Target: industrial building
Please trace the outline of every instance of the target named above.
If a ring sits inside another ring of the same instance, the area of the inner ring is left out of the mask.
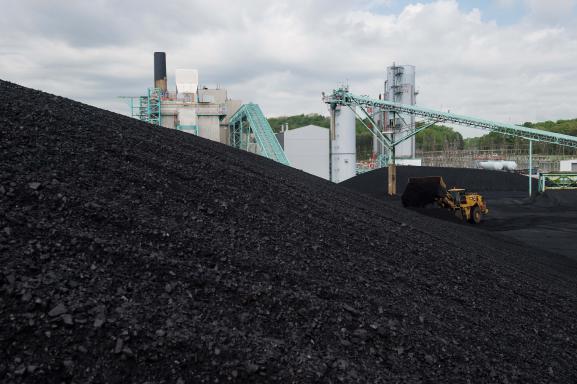
[[[242,104],[240,100],[229,99],[226,89],[216,88],[212,89],[199,84],[199,75],[197,69],[175,69],[175,76],[176,89],[172,92],[168,90],[165,52],[154,52],[154,87],[149,89],[147,95],[139,97],[137,101],[132,103],[132,111],[134,116],[151,123],[197,135],[201,137],[226,144],[230,144],[229,119],[238,111]]]
[[[330,179],[329,144],[329,130],[325,128],[313,125],[306,126],[289,130],[287,129],[277,134],[277,138],[286,156],[292,167],[325,179]]]
[[[577,159],[572,159],[570,160],[564,160],[560,161],[560,171],[563,172],[577,172]]]
[[[194,69],[175,69],[175,75],[176,91],[169,91],[167,85],[166,54],[162,52],[154,52],[154,86],[148,89],[146,96],[126,97],[130,100],[132,116],[146,122],[171,129],[175,129],[263,156],[286,165],[289,163],[266,118],[257,104],[251,103],[244,104],[240,101],[229,98],[226,89],[218,88],[210,88],[200,85],[198,70]]]
[[[394,64],[386,68],[386,79],[384,83],[384,88],[383,99],[389,101],[406,105],[416,105],[416,97],[418,93],[415,86],[416,76],[416,70],[414,65],[398,65]],[[393,114],[385,112],[376,109],[374,118],[382,132],[392,137],[399,137],[415,130],[415,116],[407,113],[401,113]],[[415,138],[414,136],[395,146],[395,158],[400,160],[403,159],[415,159],[416,150],[415,143]],[[373,151],[377,156],[386,157],[386,151],[376,137],[373,140]],[[406,165],[420,165],[420,160],[406,161]]]
[[[363,120],[358,111],[346,105],[331,105],[331,131],[330,180],[338,183],[353,177],[359,172],[387,165],[390,154],[383,144],[382,137],[386,136],[392,142],[415,131],[415,115],[408,113],[392,113],[377,107],[364,110],[375,123],[373,141],[373,152],[376,164],[368,169],[357,168],[356,155],[355,119],[359,117]],[[384,83],[384,91],[381,97],[385,100],[406,105],[415,105],[417,93],[415,86],[415,67],[411,65],[398,65],[394,64],[386,69],[386,79]],[[415,137],[411,136],[395,145],[395,161],[399,164],[421,166],[421,160],[415,158]]]
[[[312,174],[338,183],[355,176],[358,172],[356,155],[356,111],[347,106],[335,105],[331,110],[331,130],[312,126],[284,132],[276,137],[258,105],[250,103],[243,105],[241,101],[229,98],[226,89],[200,86],[198,69],[175,69],[175,90],[168,90],[165,52],[154,52],[154,83],[145,96],[131,98],[132,115],[144,121],[171,129],[175,129],[261,155]],[[394,66],[387,68],[387,78],[385,82],[384,97],[395,102],[415,105],[415,67],[410,65]],[[414,130],[415,123],[413,114],[392,114],[375,108],[373,117],[378,123],[379,131],[392,138]],[[395,157],[403,164],[420,165],[419,159],[414,159],[415,141],[413,137],[397,145]],[[379,155],[384,166],[388,154],[380,141],[374,140],[374,152]]]
[[[415,87],[415,75],[416,73],[414,65],[394,65],[387,68],[387,79],[385,83],[383,99],[406,105],[415,105],[417,93]],[[392,116],[386,112],[384,122],[385,122],[384,131],[393,134],[397,136],[415,129],[415,116],[410,114],[403,113]],[[403,158],[414,158],[415,154],[415,136],[397,145],[395,149],[395,156],[400,159]]]

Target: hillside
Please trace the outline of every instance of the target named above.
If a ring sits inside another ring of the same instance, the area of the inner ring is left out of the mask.
[[[310,114],[306,115],[303,114],[299,115],[275,117],[268,118],[269,123],[275,132],[280,132],[282,125],[288,123],[290,129],[298,128],[309,125],[314,125],[322,127],[329,128],[330,126],[330,120],[328,117],[316,114]]]
[[[527,141],[519,138],[510,137],[491,132],[480,137],[465,139],[464,143],[465,149],[517,149],[526,151],[528,146]],[[525,122],[523,126],[531,128],[570,135],[577,136],[577,119],[571,120],[559,120],[556,122],[550,121],[535,123]],[[561,154],[577,154],[577,150],[558,146],[541,143],[534,143],[534,153],[539,154],[548,154],[552,155]]]
[[[522,125],[530,128],[540,129],[569,135],[577,136],[577,119],[572,119],[570,120],[557,120],[557,122],[549,121],[534,123],[527,122]]]
[[[454,128],[441,125],[435,125],[416,134],[415,139],[416,140],[415,145],[417,151],[441,151],[449,149],[455,150],[456,149],[463,149],[464,144],[464,140],[461,134],[452,129]]]

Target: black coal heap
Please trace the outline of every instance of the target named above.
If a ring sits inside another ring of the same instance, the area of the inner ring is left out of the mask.
[[[459,226],[385,206],[378,201],[263,158],[173,130],[154,127],[123,116],[0,81],[0,382],[91,383],[313,382],[391,382],[414,383],[467,382],[576,382],[577,308],[575,279],[565,272],[576,265],[562,265],[515,244]]]

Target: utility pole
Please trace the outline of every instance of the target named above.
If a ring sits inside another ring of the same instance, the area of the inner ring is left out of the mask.
[[[533,167],[532,162],[533,152],[532,143],[533,145],[533,140],[529,140],[529,169],[528,173],[529,177],[529,197],[533,196],[532,195],[532,181]]]
[[[395,196],[397,193],[396,170],[395,155],[395,147],[396,146],[392,145],[390,150],[390,154],[388,170],[388,192],[389,196]],[[396,114],[393,114],[393,126],[391,130],[391,143],[394,143],[394,139],[396,126]]]

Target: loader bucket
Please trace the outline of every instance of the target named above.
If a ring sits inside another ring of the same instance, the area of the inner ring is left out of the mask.
[[[442,177],[438,176],[434,176],[432,177],[415,177],[409,178],[409,181],[401,198],[402,202],[405,207],[425,207],[426,205],[433,204],[436,200],[436,199],[445,197],[447,193],[446,185]]]

